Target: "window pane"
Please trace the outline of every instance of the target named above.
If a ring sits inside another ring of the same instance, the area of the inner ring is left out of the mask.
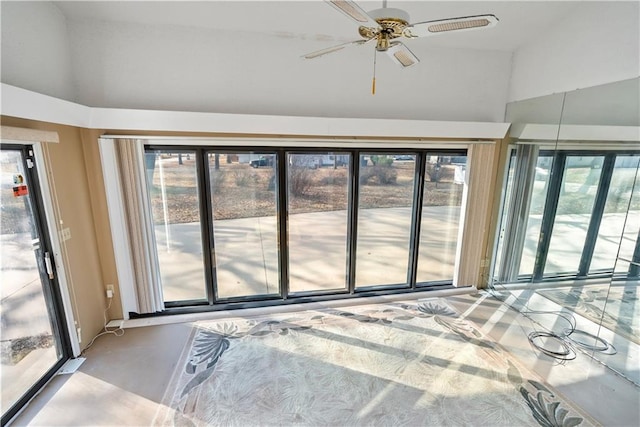
[[[289,262],[289,288],[291,292],[337,290],[346,289],[347,281],[347,248],[349,181],[348,166],[351,160],[351,154],[323,152],[325,153],[301,154],[287,153],[288,236]]]
[[[456,251],[458,242],[458,235],[459,223],[467,156],[452,156],[428,154],[427,158],[423,197],[419,252],[416,281],[420,282],[439,281],[452,281],[454,272]]]
[[[521,275],[532,275],[534,268],[536,256],[543,213],[545,208],[545,204],[553,159],[552,156],[546,155],[538,157],[534,179],[534,183],[531,192],[531,201],[529,209],[529,215],[526,227],[526,231],[519,273]]]
[[[209,153],[208,158],[213,218],[217,298],[228,298],[279,293],[277,206],[277,182],[276,153],[238,152],[236,153]]]
[[[640,215],[638,211],[640,207],[640,198],[634,196],[631,207],[629,205],[636,177],[636,170],[640,160],[640,156],[628,156],[618,155],[616,159],[604,210],[599,229],[596,243],[590,266],[590,272],[593,273],[599,270],[612,271],[615,265],[616,257],[623,232],[626,237],[622,240],[621,255],[626,252],[632,254],[634,250],[628,251],[629,241],[633,241],[637,234],[638,227],[637,225],[640,220]],[[636,194],[639,190],[637,182],[635,188]],[[629,208],[629,215],[626,214]],[[629,246],[633,247],[633,243]]]
[[[415,169],[415,154],[404,153],[396,155],[362,154],[360,158],[359,194],[356,262],[356,287],[407,283],[407,273],[409,256]]]
[[[147,184],[150,196],[162,287],[165,301],[195,300],[207,298],[203,258],[203,249],[201,233],[198,184],[195,152],[147,151],[146,156]]]
[[[598,186],[604,158],[603,156],[567,156],[555,218],[545,267],[544,274],[577,273],[579,266]]]

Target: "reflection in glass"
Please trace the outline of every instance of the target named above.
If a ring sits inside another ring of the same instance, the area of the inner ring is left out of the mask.
[[[600,156],[567,156],[566,160],[552,233],[544,271],[545,275],[567,273],[577,273],[589,225],[599,183],[604,157]]]
[[[416,282],[443,281],[453,281],[458,235],[459,223],[467,160],[466,156],[446,156],[428,153],[427,158],[423,197],[421,227]]]
[[[218,298],[226,298],[272,294],[279,293],[277,213],[276,153],[236,152],[238,153],[209,153],[208,158],[213,216],[216,282]]]
[[[504,241],[508,217],[511,214],[508,208],[511,204],[512,190],[514,183],[514,179],[516,168],[516,152],[514,150],[509,157],[509,161],[506,180],[503,195],[502,206],[506,207],[502,211],[499,224],[500,232],[496,249],[496,254],[503,254]],[[494,272],[501,272],[502,264],[505,260],[503,256],[497,255],[495,261]]]
[[[531,193],[531,200],[525,234],[525,238],[520,266],[519,275],[529,275],[533,274],[538,242],[547,193],[553,157],[549,155],[540,155],[537,162],[533,186]]]
[[[590,273],[601,271],[611,271],[615,263],[621,236],[625,230],[622,241],[621,254],[628,251],[627,246],[633,247],[634,234],[637,235],[637,231],[640,226],[640,197],[635,197],[631,200],[632,191],[639,192],[638,188],[634,186],[637,168],[640,160],[640,155],[633,156],[617,155],[606,201],[590,266]]]
[[[415,155],[406,153],[396,155],[360,154],[359,194],[356,261],[356,287],[366,286],[407,283],[407,272],[409,256],[415,169]]]
[[[44,255],[35,223],[32,195],[33,188],[28,181],[23,169],[22,151],[4,151],[0,154],[1,198],[2,213],[0,217],[0,287],[1,303],[0,307],[2,347],[1,377],[2,389],[0,402],[3,415],[7,411],[58,362],[62,355],[59,340],[52,329],[52,325],[43,286],[51,286],[44,271],[43,260]],[[22,195],[14,196],[13,188],[23,184],[26,192]]]
[[[303,154],[287,153],[287,193],[289,269],[289,290],[292,292],[338,290],[347,288],[347,247],[349,183],[349,166],[351,159],[350,154],[324,152]]]
[[[198,300],[207,299],[203,258],[203,247],[201,233],[198,183],[195,152],[157,151],[147,151],[145,157],[147,172],[147,183],[151,205],[162,287],[165,301]]]

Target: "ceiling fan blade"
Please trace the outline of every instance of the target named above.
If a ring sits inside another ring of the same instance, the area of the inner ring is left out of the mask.
[[[358,6],[355,2],[347,0],[324,0],[329,4],[355,21],[361,25],[371,27],[378,28],[378,23],[372,18],[362,9]]]
[[[413,24],[407,27],[404,31],[404,36],[410,38],[431,36],[446,32],[459,31],[464,31],[487,28],[495,26],[498,22],[498,18],[490,14],[481,15],[429,21]]]
[[[403,43],[399,42],[393,42],[389,48],[385,51],[395,63],[405,68],[417,64],[419,60]]]
[[[334,52],[345,48],[354,45],[359,45],[364,44],[369,41],[363,39],[345,43],[331,47],[320,50],[306,54],[302,56],[305,59],[312,59]]]

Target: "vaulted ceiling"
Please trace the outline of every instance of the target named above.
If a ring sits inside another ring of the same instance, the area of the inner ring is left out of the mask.
[[[585,6],[585,2],[463,1],[389,1],[387,6],[406,10],[414,22],[490,13],[501,20],[496,27],[480,31],[453,33],[405,41],[422,62],[404,70],[379,53],[376,65],[377,93],[370,94],[374,65],[374,49],[372,45],[356,46],[311,60],[301,59],[302,54],[359,38],[357,24],[322,1],[284,1],[60,2],[2,2],[2,82],[96,107],[110,107],[257,114],[476,121],[501,121],[509,94],[514,55],[554,31]],[[357,1],[365,11],[382,7],[382,2]]]

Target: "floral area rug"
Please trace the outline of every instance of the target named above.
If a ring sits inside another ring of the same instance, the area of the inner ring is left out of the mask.
[[[446,426],[450,425],[561,426],[592,425],[580,412],[521,366],[497,344],[484,335],[470,322],[463,319],[442,298],[429,300],[368,305],[273,315],[257,318],[231,318],[224,321],[201,322],[196,325],[192,341],[184,353],[165,398],[164,406],[153,425],[200,426],[271,426],[374,426]]]
[[[640,345],[640,301],[638,296],[639,290],[637,284],[626,286],[610,286],[608,284],[595,286],[591,285],[578,287],[544,290],[536,291],[552,301],[581,315],[598,324],[602,321],[602,326]]]

